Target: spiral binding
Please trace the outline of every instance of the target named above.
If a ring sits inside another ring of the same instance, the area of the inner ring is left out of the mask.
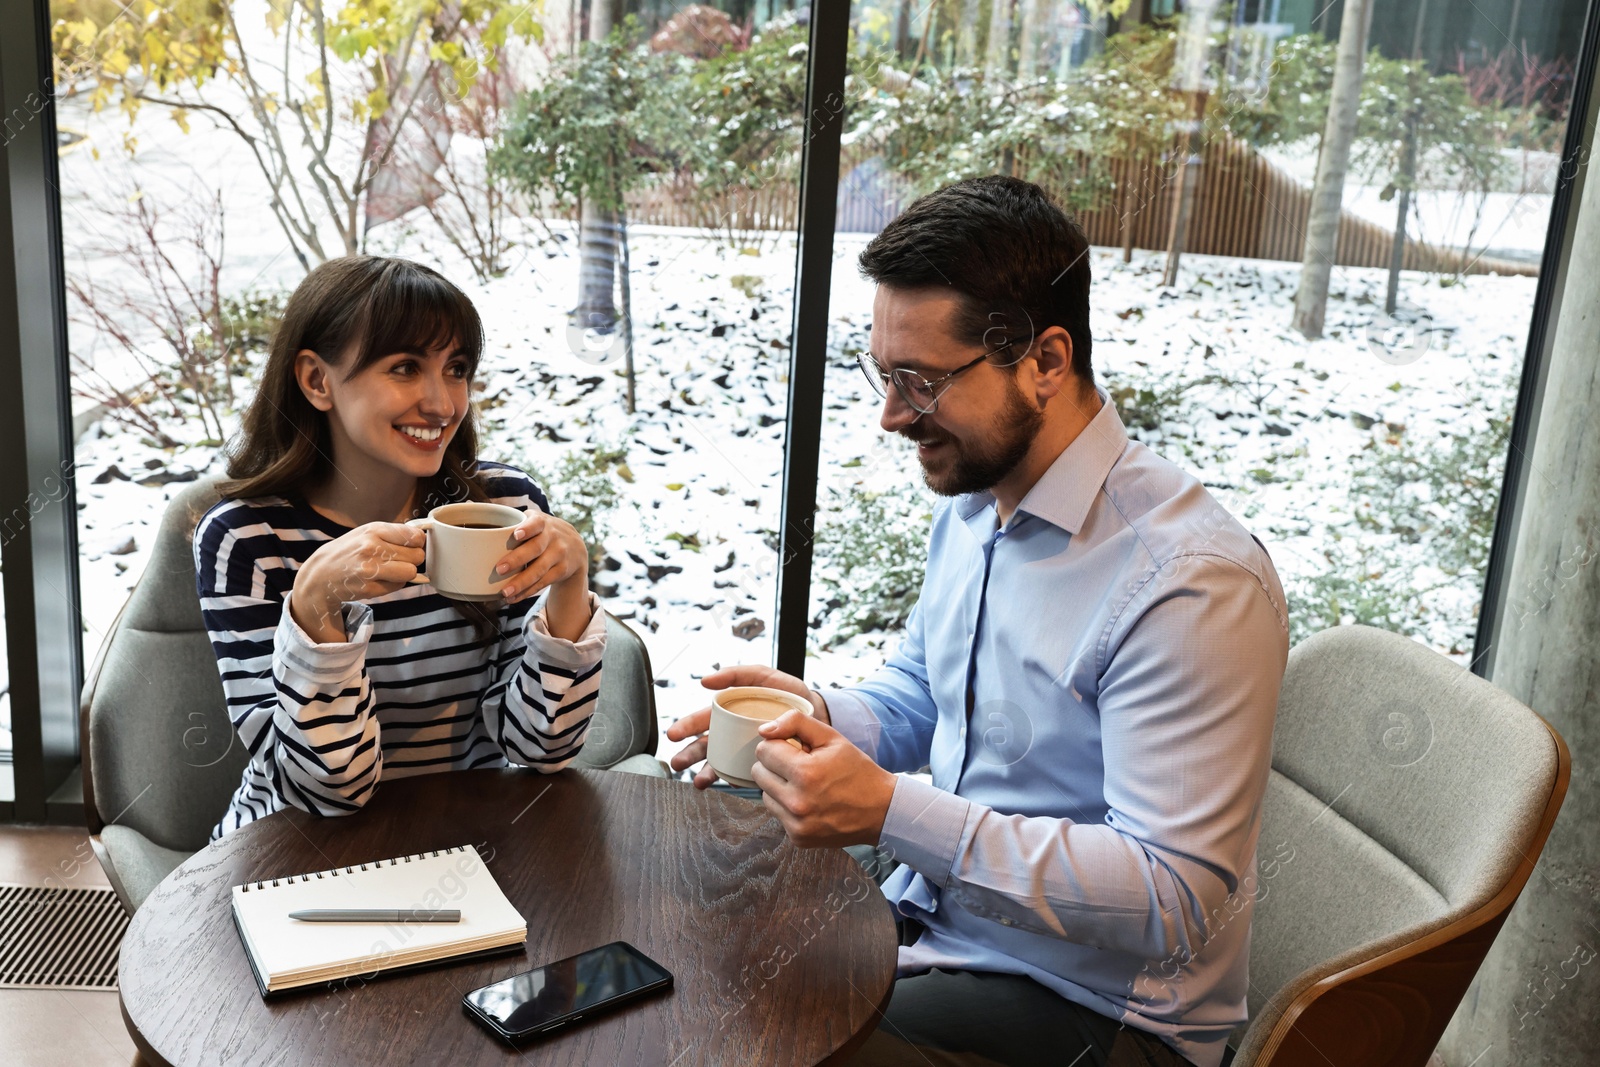
[[[319,879],[337,876],[342,873],[351,873],[412,862],[416,860],[460,853],[476,846],[462,845],[451,848],[420,853],[390,859],[350,865],[345,867],[284,877],[255,881],[253,888],[257,890]],[[241,892],[250,892],[252,885],[248,882],[238,887]]]

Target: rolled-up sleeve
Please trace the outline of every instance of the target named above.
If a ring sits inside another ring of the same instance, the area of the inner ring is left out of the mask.
[[[498,676],[481,701],[481,709],[488,736],[499,746],[509,762],[552,773],[570,765],[582,748],[597,703],[606,638],[605,614],[593,592],[588,593],[591,615],[583,632],[573,641],[551,635],[542,595],[538,612],[526,615],[523,626],[513,631],[497,651],[495,661]]]

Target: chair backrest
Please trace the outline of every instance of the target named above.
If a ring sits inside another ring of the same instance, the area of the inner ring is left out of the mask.
[[[647,649],[637,633],[608,612],[606,618],[607,644],[595,712],[576,763],[595,768],[609,768],[630,756],[642,753],[656,754],[658,738],[654,682]]]
[[[168,504],[148,563],[86,678],[82,711],[85,799],[92,831],[109,822],[131,827],[165,848],[195,850],[203,846],[237,786],[248,758],[226,713],[225,696],[197,597],[192,543],[195,524],[220,499],[215,487],[221,476],[212,474],[185,487]],[[608,614],[606,656],[594,719],[578,762],[591,767],[609,767],[633,754],[656,751],[655,697],[647,650],[636,633]]]
[[[1416,641],[1361,625],[1321,631],[1291,650],[1281,693],[1264,811],[1250,961],[1252,1021],[1238,1042],[1237,1066],[1308,1062],[1379,1064],[1425,1063],[1528,875],[1564,795],[1571,762],[1560,736],[1518,700]]]
[[[227,715],[224,693],[197,597],[192,542],[195,524],[218,499],[215,475],[185,486],[167,505],[146,567],[101,648],[85,682],[82,707],[86,809],[92,831],[107,823],[129,826],[165,848],[194,850],[203,846],[237,786],[248,757]]]

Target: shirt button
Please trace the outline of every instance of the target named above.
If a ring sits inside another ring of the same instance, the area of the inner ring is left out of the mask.
[[[1013,920],[1008,917],[1003,917],[998,921],[1005,926],[1010,927],[1015,925]]]

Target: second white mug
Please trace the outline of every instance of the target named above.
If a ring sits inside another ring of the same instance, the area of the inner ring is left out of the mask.
[[[757,730],[764,723],[775,719],[792,709],[811,716],[815,710],[807,698],[779,689],[754,686],[742,686],[720,690],[713,693],[706,763],[718,776],[736,786],[756,787],[752,777],[756,746],[763,738]],[[792,738],[788,741],[797,748],[805,747]]]

